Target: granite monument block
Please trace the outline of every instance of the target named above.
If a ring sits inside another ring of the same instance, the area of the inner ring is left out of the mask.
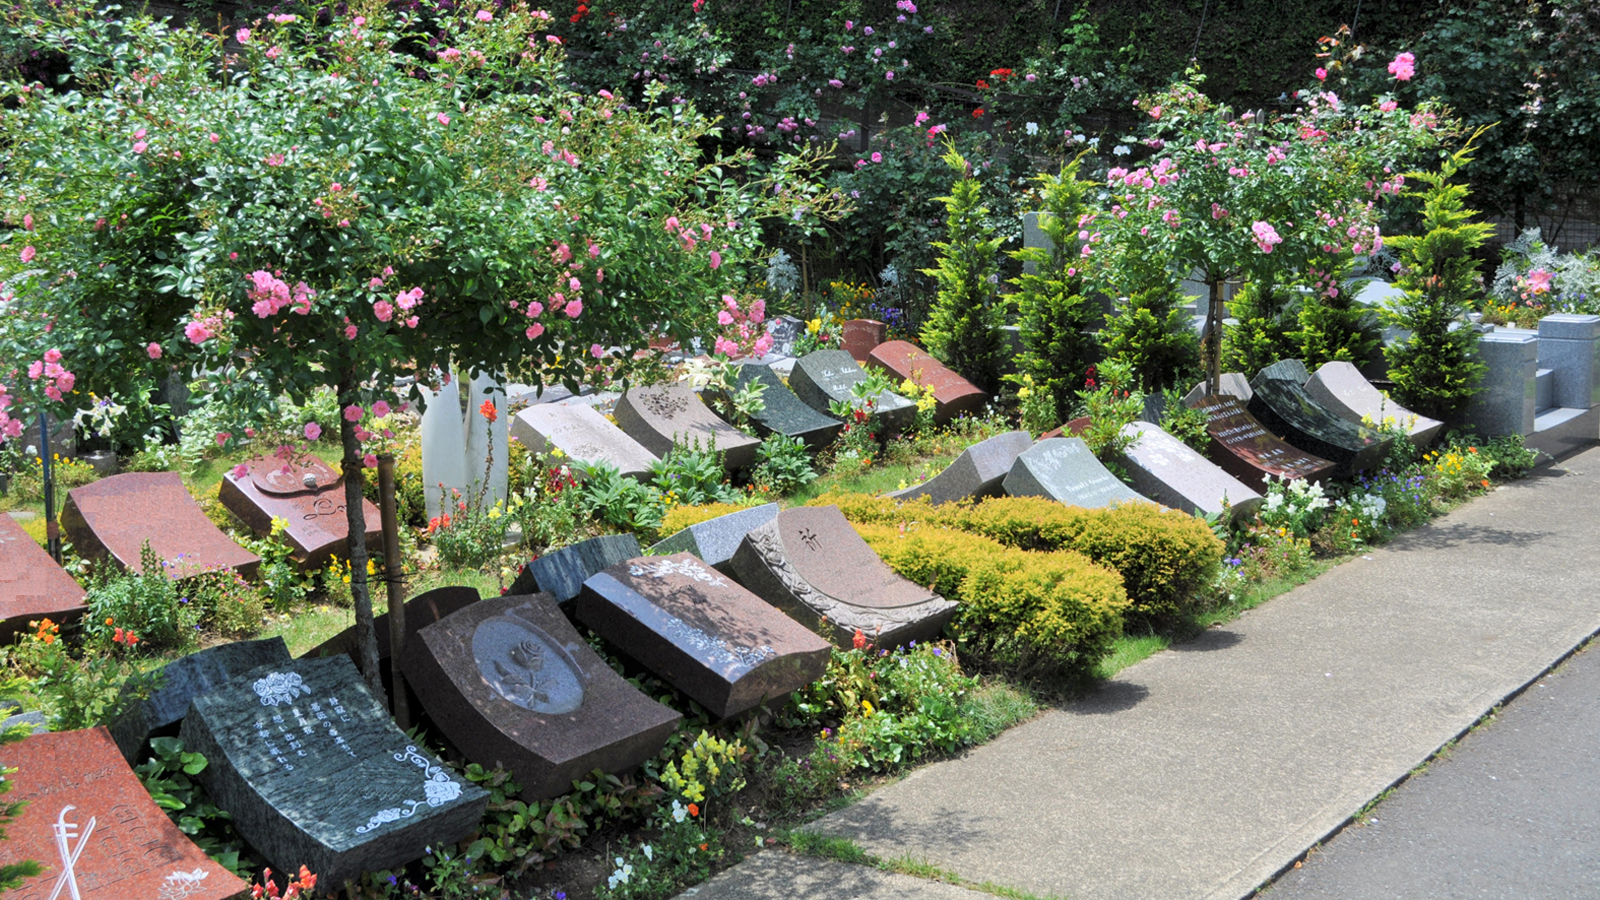
[[[733,567],[740,581],[755,594],[843,648],[851,647],[857,629],[881,648],[936,638],[957,610],[959,605],[898,575],[861,539],[837,507],[793,507],[746,535],[734,557]]]
[[[1431,444],[1443,426],[1441,421],[1417,414],[1403,407],[1372,385],[1352,362],[1334,361],[1322,365],[1304,384],[1305,392],[1323,406],[1351,423],[1379,426],[1389,423],[1405,429],[1410,440],[1417,448],[1425,448]]]
[[[291,558],[305,571],[325,569],[334,554],[349,556],[347,510],[343,478],[320,459],[309,454],[304,458],[287,460],[272,456],[258,456],[244,463],[248,471],[242,476],[229,472],[224,475],[220,487],[220,502],[259,536],[271,535],[273,518],[284,519],[289,525],[282,534],[292,548]],[[368,550],[382,553],[382,535],[380,514],[373,502],[362,500]]]
[[[805,403],[817,411],[830,414],[830,402],[858,403],[851,390],[854,385],[866,380],[867,376],[858,363],[843,350],[817,350],[797,360],[790,377],[789,388]],[[905,429],[915,420],[915,402],[886,389],[877,396],[874,415],[886,429],[896,432]]]
[[[932,388],[935,400],[935,421],[942,424],[962,415],[979,415],[989,400],[988,394],[917,346],[905,341],[890,341],[876,346],[868,356],[868,365],[887,371],[897,383],[909,379],[923,389]]]
[[[35,860],[41,871],[4,895],[10,900],[226,900],[250,887],[214,861],[185,836],[151,797],[103,727],[86,730],[36,734],[16,743],[0,747],[0,765],[16,769],[7,802],[26,802],[18,817],[6,826],[6,840],[0,842],[0,865]]]
[[[1575,314],[1552,314],[1539,320],[1538,368],[1551,369],[1555,374],[1550,406],[1583,410],[1600,406],[1600,316]]]
[[[228,685],[239,674],[259,666],[288,662],[291,658],[281,636],[267,639],[222,644],[187,655],[156,669],[132,676],[124,682],[120,692],[125,711],[110,725],[110,732],[120,751],[130,764],[141,764],[145,745],[151,736],[178,732],[176,727],[187,713],[193,698]]]
[[[738,367],[737,384],[742,387],[752,382],[758,382],[765,385],[762,398],[766,408],[753,418],[758,432],[765,435],[774,433],[803,440],[811,450],[819,450],[831,444],[843,426],[841,422],[810,407],[799,399],[769,366],[758,364],[748,364]]]
[[[657,754],[682,717],[677,712],[640,692],[610,668],[574,629],[551,596],[542,593],[530,596],[509,595],[480,602],[422,630],[402,653],[401,670],[440,730],[468,759],[488,767],[505,766],[522,787],[524,800],[546,799],[570,792],[572,783],[597,768],[609,773],[625,772]]]
[[[664,557],[642,557],[613,567],[587,581],[575,607],[578,619],[617,648],[703,706],[712,717],[720,719],[744,713],[769,700],[775,700],[823,676],[830,656],[830,643],[687,552]]]
[[[525,564],[508,591],[508,595],[525,596],[542,592],[552,595],[558,603],[567,604],[577,597],[588,578],[614,565],[643,555],[637,539],[633,534],[618,534],[593,538],[548,553]]]
[[[1262,369],[1251,383],[1253,395],[1246,408],[1266,429],[1296,448],[1335,463],[1334,477],[1348,478],[1361,471],[1374,471],[1381,468],[1392,440],[1380,431],[1347,421],[1314,399],[1303,386],[1310,376],[1299,360],[1284,360]]]
[[[881,321],[866,319],[853,319],[845,322],[842,327],[841,348],[859,363],[865,362],[872,350],[887,339],[887,325]]]
[[[1235,517],[1252,515],[1262,501],[1261,495],[1157,426],[1150,423],[1136,421],[1124,427],[1123,434],[1137,436],[1137,441],[1123,454],[1123,464],[1129,473],[1135,490],[1147,497],[1169,507],[1203,515],[1217,514],[1228,508]]]
[[[1269,478],[1292,480],[1302,478],[1319,481],[1332,475],[1336,467],[1332,462],[1297,449],[1273,435],[1249,413],[1241,401],[1231,396],[1201,396],[1197,405],[1207,416],[1207,429],[1210,440],[1207,456],[1230,474],[1265,495]]]
[[[725,574],[731,575],[730,562],[744,536],[750,531],[776,517],[780,508],[775,502],[731,513],[693,525],[669,536],[649,548],[648,552],[655,557],[684,552],[691,553]]]
[[[924,498],[936,504],[996,495],[1002,491],[1002,483],[1020,455],[1033,444],[1031,433],[1024,431],[1013,431],[994,436],[969,447],[935,477],[921,484],[892,492],[888,496],[904,500]]]
[[[657,457],[593,408],[584,404],[552,402],[531,406],[516,414],[510,426],[510,435],[531,451],[542,453],[553,447],[579,463],[603,462],[615,467],[626,477],[645,478]]]
[[[145,541],[167,566],[168,575],[176,580],[213,568],[232,568],[247,577],[253,575],[261,560],[231,540],[209,519],[188,492],[176,472],[120,474],[71,490],[61,514],[61,525],[79,553],[87,559],[113,558],[119,566],[137,573],[142,571],[141,548]]]
[[[1517,434],[1527,436],[1535,430],[1539,338],[1527,332],[1496,331],[1479,336],[1477,357],[1487,368],[1478,391],[1469,402],[1465,414],[1465,422],[1478,434],[1490,437]]]
[[[28,628],[28,621],[48,617],[59,624],[75,619],[84,611],[85,590],[9,515],[0,512],[0,641],[10,643],[14,635]]]
[[[1004,490],[1008,495],[1046,497],[1070,506],[1097,508],[1125,502],[1146,500],[1114,475],[1100,462],[1082,439],[1077,437],[1059,437],[1039,441],[1021,453],[1003,481]]]
[[[196,776],[220,808],[229,812],[239,833],[280,872],[306,865],[326,883],[335,886],[366,871],[394,868],[422,857],[426,847],[454,844],[475,829],[490,800],[487,792],[453,774],[399,730],[347,657],[336,656],[263,666],[245,672],[229,685],[195,698],[180,733],[186,748],[203,754],[210,764]]]
[[[686,384],[630,388],[617,403],[614,414],[620,429],[657,457],[665,457],[672,449],[675,442],[686,446],[698,443],[702,449],[714,449],[724,454],[725,466],[730,471],[747,467],[754,461],[756,448],[760,442],[757,438],[747,435],[718,418]]]

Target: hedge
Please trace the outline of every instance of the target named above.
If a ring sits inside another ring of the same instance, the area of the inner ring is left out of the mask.
[[[729,514],[742,511],[750,507],[723,503],[713,503],[702,505],[681,505],[668,510],[663,519],[658,533],[664,538],[684,529],[708,520]]]

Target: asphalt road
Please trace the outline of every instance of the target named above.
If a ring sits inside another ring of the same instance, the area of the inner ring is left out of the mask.
[[[1420,773],[1411,777],[1357,823],[1349,826],[1258,895],[1261,900],[1499,900],[1577,900],[1600,897],[1600,645],[1598,641],[1531,686]]]

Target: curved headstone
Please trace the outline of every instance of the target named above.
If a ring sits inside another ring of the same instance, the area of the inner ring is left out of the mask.
[[[648,551],[651,555],[660,556],[685,552],[691,553],[726,574],[733,574],[729,564],[743,537],[752,530],[776,517],[779,511],[778,503],[769,503],[714,518],[685,528],[651,546]]]
[[[124,682],[119,696],[126,706],[123,712],[110,726],[111,734],[124,758],[135,764],[142,762],[140,755],[149,737],[181,722],[194,698],[226,685],[239,674],[259,666],[290,661],[290,655],[281,636],[267,639],[222,644],[181,657],[156,670],[132,676]]]
[[[1219,380],[1219,393],[1224,396],[1231,396],[1244,403],[1248,403],[1253,393],[1247,376],[1242,373],[1221,373]],[[1208,395],[1207,381],[1197,383],[1183,399],[1184,403],[1189,406],[1194,406],[1199,400]]]
[[[887,339],[887,324],[881,321],[866,319],[853,319],[845,322],[841,329],[841,349],[859,362],[865,362],[873,349],[882,344]]]
[[[1332,475],[1336,467],[1333,463],[1292,446],[1273,435],[1253,417],[1237,398],[1230,396],[1202,396],[1195,406],[1207,415],[1207,429],[1210,440],[1207,456],[1235,477],[1264,494],[1270,477],[1284,480],[1305,479],[1316,481]]]
[[[1147,422],[1137,421],[1124,426],[1123,435],[1138,437],[1136,442],[1124,452],[1122,460],[1137,491],[1149,498],[1169,507],[1203,515],[1214,515],[1228,508],[1235,517],[1252,515],[1262,501],[1261,495],[1157,426]]]
[[[186,748],[204,755],[209,764],[196,776],[219,807],[228,812],[239,833],[279,871],[293,871],[303,863],[332,886],[372,870],[395,868],[422,857],[427,847],[453,844],[476,829],[490,798],[485,791],[458,777],[399,730],[346,656],[334,656],[261,666],[244,673],[232,683],[195,699],[180,732]]]
[[[531,451],[542,453],[553,447],[574,460],[584,463],[603,462],[615,467],[625,476],[640,478],[646,476],[657,457],[590,406],[580,404],[540,403],[524,409],[515,416],[510,427],[510,434]]]
[[[957,610],[959,605],[898,575],[860,538],[836,506],[791,508],[746,535],[734,557],[733,567],[740,581],[755,594],[842,647],[849,648],[858,629],[881,647],[936,638]]]
[[[597,768],[609,773],[624,772],[655,756],[682,718],[680,714],[635,689],[590,648],[547,593],[530,596],[508,595],[478,603],[422,630],[402,653],[401,669],[439,729],[468,759],[488,767],[505,766],[521,786],[524,800],[546,799],[572,791],[571,784]]]
[[[688,553],[660,557],[642,557],[613,567],[587,581],[575,607],[578,619],[619,649],[697,702],[718,719],[745,713],[767,700],[777,699],[822,677],[830,657],[830,644],[758,597]]]
[[[1337,477],[1349,477],[1358,471],[1376,470],[1381,466],[1389,448],[1390,438],[1375,430],[1347,421],[1314,399],[1303,386],[1310,376],[1299,360],[1285,360],[1262,369],[1251,383],[1253,393],[1248,405],[1249,412],[1269,431],[1280,436],[1292,446],[1335,463]]]
[[[40,865],[40,874],[25,879],[4,896],[23,900],[222,900],[247,893],[249,886],[214,861],[184,835],[155,802],[103,727],[85,730],[38,734],[0,748],[0,765],[17,770],[6,776],[13,786],[5,801],[25,803],[16,818],[6,824],[6,839],[0,842],[0,866],[32,860]]]
[[[935,420],[942,424],[962,415],[979,415],[990,398],[988,394],[921,348],[907,341],[890,341],[874,347],[868,358],[869,365],[885,370],[898,381],[909,379],[923,389],[932,388],[935,401]]]
[[[614,413],[618,426],[651,453],[664,458],[676,443],[687,446],[697,443],[703,449],[713,449],[723,453],[726,468],[731,471],[747,467],[754,461],[756,448],[761,441],[742,432],[718,418],[686,384],[630,388],[617,403]]]
[[[817,350],[797,360],[790,376],[789,388],[807,405],[820,412],[830,414],[830,402],[857,403],[851,391],[852,386],[867,379],[867,374],[850,354],[842,350]],[[898,431],[909,427],[915,419],[915,403],[886,389],[876,399],[875,417],[888,429]]]
[[[8,515],[0,512],[0,639],[9,644],[13,635],[26,628],[29,621],[49,617],[59,625],[80,616],[84,610],[85,590]]]
[[[1100,462],[1082,439],[1077,437],[1043,439],[1022,452],[1003,481],[1004,490],[1008,495],[1045,497],[1072,506],[1098,508],[1123,502],[1148,501],[1113,474]]]
[[[761,397],[766,407],[753,418],[759,432],[766,434],[774,433],[803,440],[812,450],[819,450],[831,444],[843,426],[841,422],[806,405],[785,385],[780,377],[768,366],[756,362],[739,366],[737,373],[737,384],[741,387],[754,382],[766,385]]]
[[[274,517],[289,523],[283,534],[292,548],[291,556],[303,570],[315,571],[325,568],[333,555],[341,553],[348,557],[348,521],[343,478],[315,455],[293,460],[258,456],[244,463],[246,474],[224,473],[219,492],[220,503],[260,536],[270,535]],[[364,498],[362,503],[368,549],[381,553],[382,537],[379,509]]]
[[[1021,454],[1034,443],[1028,431],[1013,431],[994,436],[969,447],[938,475],[924,483],[889,493],[890,497],[906,500],[924,498],[936,504],[989,496],[1000,493],[1002,483]]]
[[[185,488],[177,472],[119,474],[69,491],[60,522],[79,554],[89,559],[113,558],[121,567],[137,573],[142,572],[141,547],[147,540],[155,554],[167,564],[166,574],[175,579],[197,574],[209,568],[231,568],[248,577],[254,574],[260,558],[239,546],[211,522]]]
[[[592,538],[546,554],[525,564],[507,593],[516,596],[524,596],[542,592],[552,595],[558,603],[566,604],[578,596],[586,579],[611,566],[642,555],[637,538],[630,533]]]
[[[1390,399],[1363,376],[1353,363],[1342,361],[1324,363],[1304,384],[1306,393],[1325,407],[1352,423],[1379,425],[1391,423],[1404,429],[1414,445],[1419,448],[1429,447],[1444,425],[1441,421],[1414,413]]]

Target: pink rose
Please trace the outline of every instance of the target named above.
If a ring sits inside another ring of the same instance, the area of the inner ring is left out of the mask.
[[[450,117],[442,112],[435,116],[440,125],[448,125],[450,122]]]
[[[382,418],[391,414],[391,408],[387,401],[380,400],[373,403],[372,412],[375,417]]]
[[[234,436],[228,432],[220,432],[215,435],[215,441],[218,447],[223,447]]]
[[[24,247],[20,254],[21,263],[29,263],[36,257],[36,251],[34,247],[30,245]]]
[[[1388,64],[1388,71],[1401,81],[1409,81],[1415,74],[1415,56],[1407,51],[1398,55]]]
[[[358,405],[349,405],[343,411],[343,418],[347,421],[353,423],[360,422],[364,415],[364,411],[362,407]]]
[[[478,21],[488,22],[492,20],[493,14],[488,10],[480,10],[476,12],[475,16]]]
[[[574,319],[578,318],[583,309],[583,302],[579,299],[572,299],[566,305],[564,311],[568,317]]]
[[[363,465],[367,468],[377,468],[378,464],[378,460],[375,454],[369,453],[363,457]]]
[[[715,270],[719,268],[721,264],[721,254],[717,251],[712,251],[709,255],[711,268]]]
[[[543,325],[539,323],[535,323],[526,330],[526,337],[530,340],[535,339],[542,335],[545,329]]]
[[[158,343],[152,342],[147,345],[146,350],[151,360],[159,360],[162,356],[162,348]]]
[[[598,343],[593,343],[590,348],[590,353],[596,360],[604,356],[604,348]]]
[[[320,425],[315,422],[309,422],[305,424],[303,431],[305,438],[309,441],[316,441],[320,439],[322,432]]]
[[[231,469],[231,475],[236,479],[245,477],[248,473],[248,467],[244,464],[240,464]]]

